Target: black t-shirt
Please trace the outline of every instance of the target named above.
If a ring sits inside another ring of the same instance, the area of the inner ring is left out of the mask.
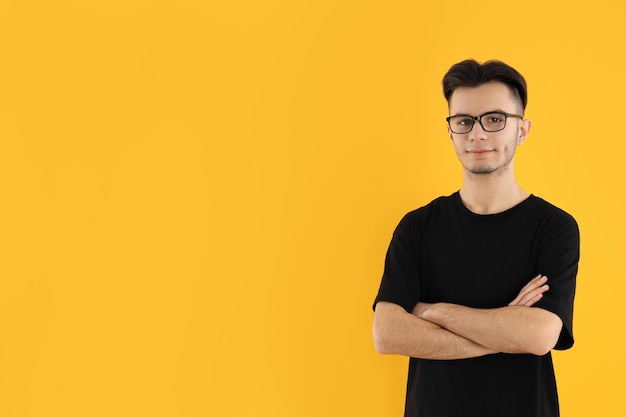
[[[384,274],[375,303],[385,301],[397,304],[410,312],[418,301],[433,303],[446,302],[477,308],[495,308],[505,306],[515,298],[523,286],[538,274],[547,275],[550,289],[535,306],[553,312],[562,319],[563,328],[555,349],[569,349],[573,344],[572,320],[575,285],[579,255],[579,233],[577,224],[569,214],[533,194],[513,208],[497,214],[477,215],[463,205],[458,192],[446,197],[440,197],[429,204],[406,215],[395,230],[386,258]],[[500,353],[471,359],[441,360],[410,359],[405,415],[414,417],[554,417],[559,415],[558,400],[551,355],[511,354]]]

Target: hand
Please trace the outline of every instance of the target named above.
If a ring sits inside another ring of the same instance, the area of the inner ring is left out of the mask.
[[[438,325],[429,321],[425,318],[424,313],[434,305],[431,303],[418,302],[413,309],[411,313],[416,316],[423,320],[423,325],[430,327],[434,329],[440,329],[442,328]]]
[[[546,284],[547,280],[547,277],[540,274],[533,279],[525,286],[522,289],[518,295],[513,301],[509,303],[509,306],[527,306],[529,307],[533,305],[543,297],[543,293],[549,290],[549,286]]]

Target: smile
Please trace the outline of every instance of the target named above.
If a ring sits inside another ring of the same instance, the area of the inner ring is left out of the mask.
[[[484,149],[477,149],[475,150],[470,150],[466,152],[470,154],[470,155],[481,156],[485,155],[491,152],[493,152],[492,150]]]

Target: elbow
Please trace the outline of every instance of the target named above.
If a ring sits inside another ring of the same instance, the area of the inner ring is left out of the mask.
[[[377,352],[381,354],[406,354],[406,325],[405,321],[408,314],[402,307],[391,303],[384,302],[380,302],[376,307],[374,315],[372,332],[373,336],[374,346]]]
[[[529,353],[530,353],[537,356],[543,356],[547,354],[551,351],[555,344],[556,343],[551,343],[544,341],[536,341],[529,349]]]
[[[373,338],[375,350],[380,354],[386,355],[396,353],[393,349],[393,343],[389,333],[384,326],[380,321],[375,319],[373,326]]]
[[[373,338],[375,350],[380,354],[387,354],[391,353],[390,350],[389,343],[383,332],[375,324],[373,327]]]
[[[397,353],[392,347],[393,345],[387,341],[386,340],[376,339],[375,337],[374,342],[374,346],[377,353],[384,355],[388,355]]]
[[[376,352],[383,355],[387,355],[392,353],[390,349],[387,344],[378,339],[374,339],[374,345]]]
[[[562,322],[557,317],[557,320],[552,320],[548,323],[544,324],[541,329],[538,330],[529,349],[529,352],[538,356],[543,356],[547,354],[555,347],[561,332],[562,326]]]

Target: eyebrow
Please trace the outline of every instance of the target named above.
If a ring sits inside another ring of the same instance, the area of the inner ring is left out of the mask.
[[[487,114],[492,113],[501,113],[510,114],[512,113],[499,109],[493,109],[495,110],[491,110],[481,113],[480,115],[476,116],[477,117]],[[474,117],[470,114],[466,113],[457,113],[453,115],[451,115],[451,117],[460,116],[465,116]]]

